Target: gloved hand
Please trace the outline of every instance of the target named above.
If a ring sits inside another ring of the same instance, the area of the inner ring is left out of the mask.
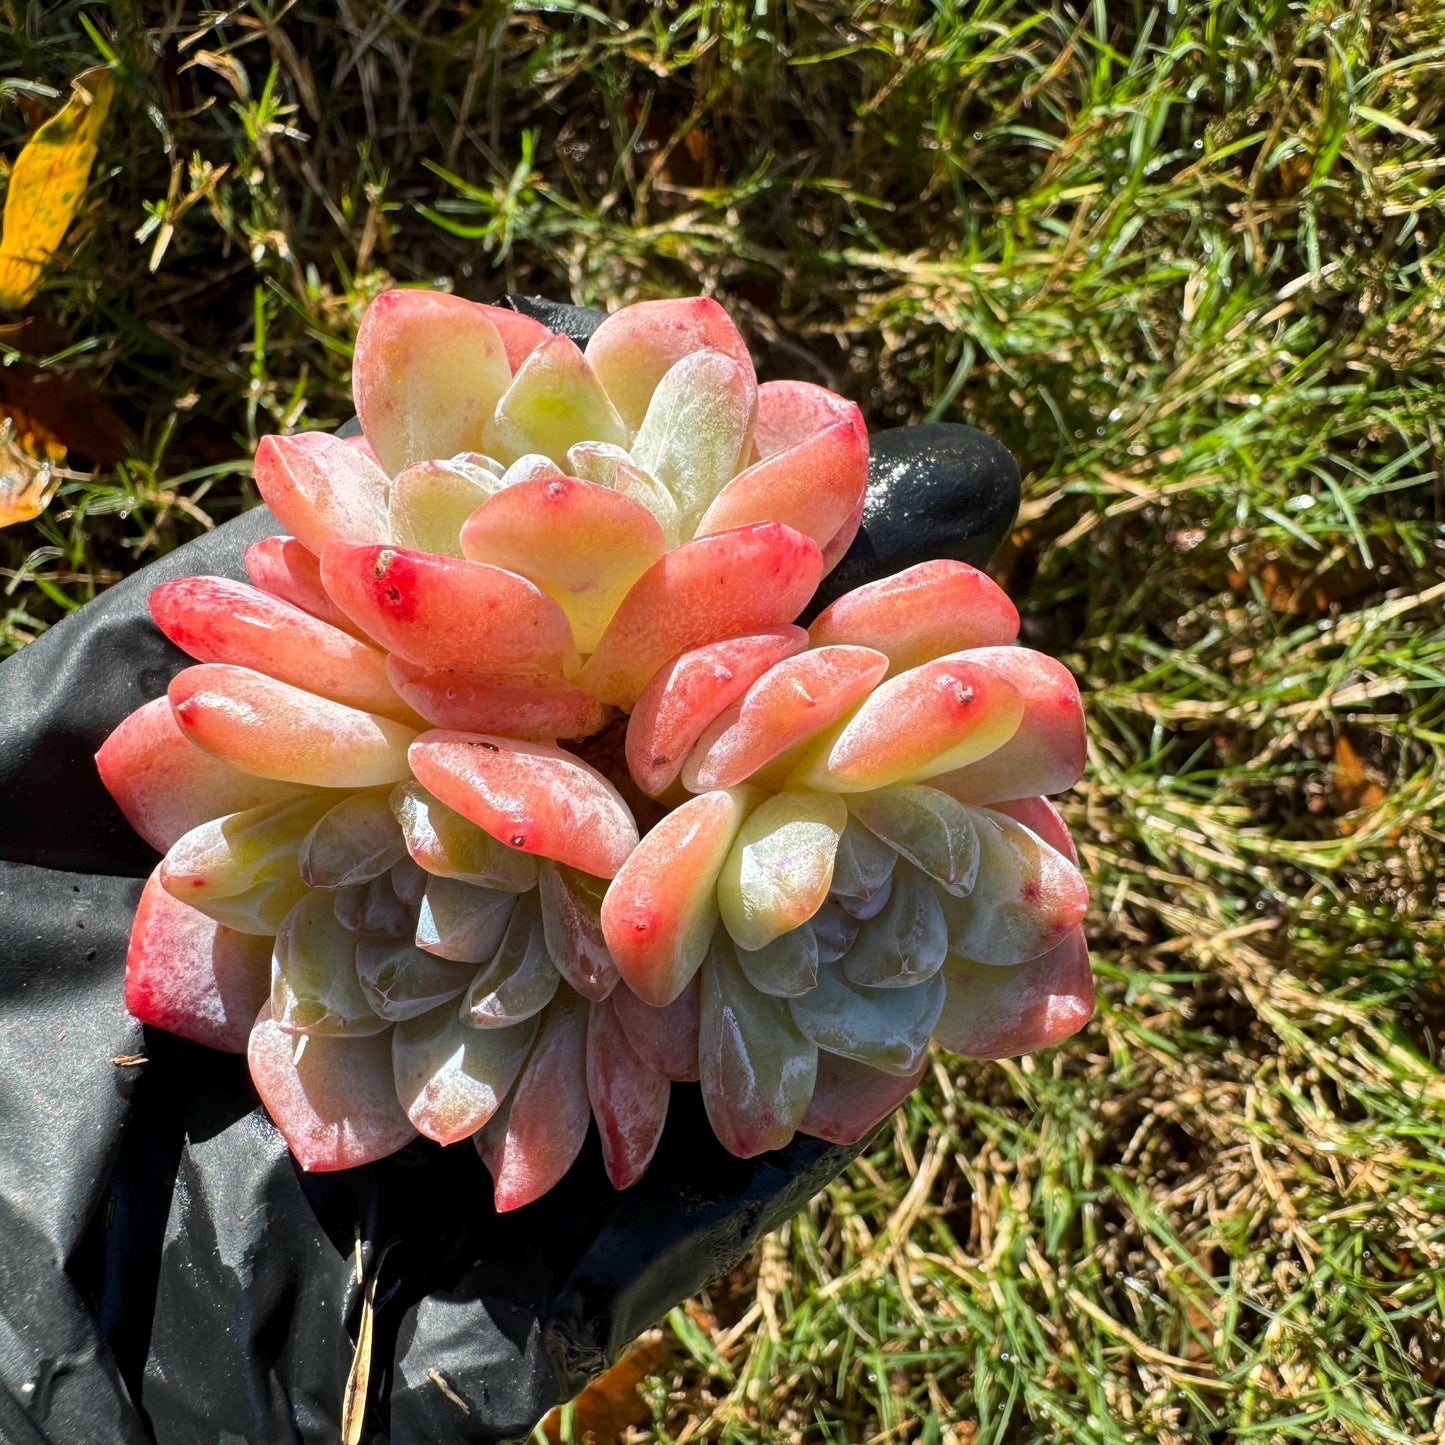
[[[123,968],[133,911],[156,854],[133,833],[101,784],[91,757],[112,728],[189,663],[151,624],[146,599],[160,581],[199,573],[241,578],[244,546],[278,528],[259,508],[143,569],[0,665],[0,1440],[10,1445],[90,1445],[335,1442],[359,1318],[358,1239],[366,1272],[378,1276],[364,1440],[409,1445],[516,1440],[680,1301],[734,1265],[758,1238],[802,1206],[859,1152],[800,1136],[786,1149],[745,1162],[724,1152],[706,1123],[697,1086],[675,1085],[664,1138],[642,1182],[620,1194],[606,1182],[595,1134],[564,1181],[534,1205],[499,1217],[476,1150],[417,1141],[391,1158],[341,1174],[303,1175],[257,1101],[242,1057],[215,1053],[135,1023],[123,1008]],[[983,564],[1011,525],[1018,505],[1018,471],[1001,445],[966,426],[922,426],[876,433],[865,525],[818,602],[932,556]],[[582,340],[601,314],[522,299],[517,306]]]

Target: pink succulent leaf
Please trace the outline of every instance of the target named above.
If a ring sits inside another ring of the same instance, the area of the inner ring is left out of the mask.
[[[629,434],[579,347],[567,336],[553,333],[529,354],[499,401],[482,434],[483,450],[507,465],[528,454],[544,455],[559,466],[565,462],[569,447],[586,440],[625,446]]]
[[[990,811],[1001,812],[1022,824],[1061,854],[1077,868],[1080,862],[1076,846],[1067,826],[1055,805],[1043,797],[1026,797],[989,804]]]
[[[586,1048],[586,1063],[589,1098],[599,1130],[605,1168],[615,1189],[627,1189],[641,1177],[655,1152],[665,1123],[671,1087],[668,1078],[645,1063],[634,1049],[616,1013],[611,998],[591,1003]]]
[[[527,453],[513,461],[502,472],[497,490],[502,490],[526,482],[553,479],[565,475],[560,466],[549,457],[538,453]]]
[[[860,923],[870,920],[883,911],[891,897],[893,885],[893,875],[891,872],[882,886],[870,894],[862,896],[837,895],[837,901],[844,910]]]
[[[269,992],[271,961],[270,939],[229,929],[172,896],[162,887],[157,869],[146,882],[140,899],[126,957],[125,996],[127,1010],[138,1020],[203,1045],[228,1052],[245,1053],[252,1025]]]
[[[758,415],[755,430],[755,448],[759,458],[765,460],[840,422],[847,422],[866,443],[867,433],[861,412],[855,403],[813,383],[793,380],[764,382],[758,389]]]
[[[639,698],[627,722],[626,754],[630,775],[649,796],[660,797],[672,785],[701,733],[775,664],[803,650],[808,636],[800,627],[785,625],[688,649],[657,670]]]
[[[848,796],[849,813],[881,841],[914,864],[950,893],[964,897],[973,890],[979,864],[979,846],[969,809],[935,787],[921,784],[902,784]]]
[[[480,1029],[505,1028],[534,1016],[550,1003],[562,980],[548,954],[537,894],[522,895],[515,906],[502,941],[492,959],[476,974],[461,1003],[460,1016],[463,1022]]]
[[[715,1134],[728,1151],[744,1159],[788,1144],[806,1112],[816,1081],[818,1051],[793,1022],[789,1002],[761,994],[750,985],[738,965],[731,941],[719,930],[702,971],[699,1064],[703,1101]]]
[[[535,348],[553,335],[549,328],[534,318],[508,308],[472,302],[491,322],[503,341],[510,369],[514,375]]]
[[[389,874],[394,889],[401,900],[410,908],[417,909],[422,905],[429,880],[427,872],[410,856],[395,864]]]
[[[575,444],[568,449],[564,474],[616,491],[619,477],[625,467],[636,465],[624,446],[596,441],[584,441]]]
[[[1001,1059],[1031,1053],[1063,1041],[1083,1028],[1094,1013],[1094,987],[1083,930],[1076,928],[1046,953],[1014,967],[1000,967],[950,957],[942,973],[947,985],[947,1001],[934,1033],[939,1043],[949,1051],[978,1059]]]
[[[278,929],[274,945],[270,1011],[276,1025],[289,1032],[320,1036],[360,1036],[378,1033],[388,1026],[386,1020],[374,1012],[359,979],[356,958],[358,938],[337,920],[332,896],[324,890],[309,890],[289,912]]]
[[[494,1117],[523,1068],[538,1031],[538,1019],[531,1018],[509,1028],[474,1029],[459,1021],[453,1008],[439,1007],[396,1025],[392,1051],[396,1096],[414,1126],[424,1135],[446,1146],[474,1135]]]
[[[844,908],[840,899],[830,896],[808,924],[813,934],[820,963],[831,962],[842,957],[853,947],[862,924]]]
[[[819,973],[819,946],[809,921],[779,935],[755,950],[737,948],[736,955],[739,965],[750,984],[761,993],[774,997],[787,998],[805,994],[817,985]]]
[[[975,887],[967,897],[957,898],[940,889],[937,894],[947,921],[950,953],[981,963],[1011,967],[1051,950],[1081,923],[1088,905],[1087,887],[1077,867],[1027,829],[1001,813],[975,808],[970,810],[981,850]]]
[[[390,788],[355,793],[341,800],[316,823],[301,845],[298,859],[301,876],[308,885],[318,888],[335,888],[367,882],[387,872],[407,854],[405,840],[389,805]]]
[[[462,560],[461,534],[466,520],[500,485],[500,477],[476,462],[461,458],[419,461],[403,469],[391,483],[388,500],[388,540],[401,547]]]
[[[779,521],[812,538],[822,549],[828,547],[854,515],[860,516],[869,474],[869,451],[866,437],[847,422],[838,422],[747,468],[726,484],[703,513],[695,532],[701,536],[761,521]]]
[[[261,495],[282,527],[318,556],[328,542],[385,542],[388,536],[387,509],[388,476],[366,454],[328,433],[312,432],[293,436],[263,436],[254,459],[254,479]]]
[[[478,1155],[493,1181],[494,1187],[501,1166],[511,1105],[513,1096],[509,1094],[504,1098],[488,1122],[472,1136],[472,1142]]]
[[[851,814],[840,838],[835,858],[831,892],[842,902],[850,904],[864,904],[881,893],[886,896],[899,855],[893,847],[882,840]]]
[[[364,632],[331,601],[322,584],[319,557],[296,538],[274,536],[260,539],[246,547],[243,564],[254,586],[365,642],[370,642]]]
[[[284,1031],[270,1016],[269,1007],[262,1010],[250,1035],[248,1055],[252,1077],[265,1107],[304,1170],[321,1172],[356,1167],[392,1154],[416,1137],[416,1131],[398,1102],[393,1078],[391,1030],[360,1038],[300,1036]]]
[[[866,509],[867,495],[866,490],[859,496],[853,510],[834,534],[823,546],[823,570],[825,577],[842,561],[859,532]]]
[[[731,637],[773,628],[792,621],[811,595],[821,577],[821,554],[812,540],[781,524],[765,523],[693,540],[669,552],[644,573],[627,595],[577,680],[602,700],[630,710],[658,669],[682,652]],[[747,577],[747,586],[736,585],[739,577]]]
[[[324,795],[308,794],[296,799],[265,805],[203,823],[174,842],[159,867],[159,878],[167,893],[228,927],[245,933],[275,935],[286,915],[308,890],[299,873],[298,856],[302,841],[335,800]]]
[[[355,968],[363,995],[378,1018],[403,1023],[459,998],[475,977],[475,964],[451,961],[415,946],[409,939],[361,934],[355,946]],[[447,1011],[455,1017],[455,1005]]]
[[[612,957],[627,985],[647,1004],[660,1009],[672,1003],[686,987],[706,955],[719,919],[716,882],[739,830],[757,795],[749,788],[697,795],[663,818],[638,845],[619,870],[605,896],[601,911],[602,929]]]
[[[422,668],[394,654],[387,659],[386,671],[397,692],[412,709],[434,727],[473,732],[501,733],[511,737],[540,742],[589,736],[599,730],[608,717],[608,710],[584,689],[560,680]]]
[[[487,488],[489,493],[499,488],[506,469],[500,461],[481,452],[467,451],[458,453],[446,461],[445,465],[458,470]],[[395,478],[392,485],[395,489]]]
[[[695,975],[671,1003],[659,1008],[645,1003],[628,987],[616,988],[610,996],[617,1018],[639,1058],[656,1072],[675,1082],[694,1082],[699,1078],[698,1049],[700,1018],[700,991]]]
[[[582,1148],[592,1116],[586,1074],[586,1039],[590,1004],[570,990],[562,988],[541,1018],[536,1039],[505,1106],[476,1137],[476,1146],[494,1179],[496,1207],[500,1213],[519,1208],[540,1197],[560,1181]]]
[[[948,953],[948,928],[935,886],[922,872],[901,861],[894,873],[888,901],[875,917],[862,922],[853,945],[841,962],[843,974],[850,983],[871,988],[909,988],[939,972]]]
[[[680,774],[684,787],[695,792],[731,787],[755,777],[764,785],[787,774],[787,760],[803,745],[862,704],[887,671],[887,657],[868,648],[838,646],[807,650],[779,661],[750,685],[746,693],[708,724],[688,756]]]
[[[444,877],[432,877],[427,880],[425,892],[419,908],[414,936],[416,947],[440,958],[475,967],[489,961],[501,945],[516,904],[517,894]],[[470,973],[463,983],[472,981]]]
[[[539,863],[539,893],[547,952],[559,973],[576,991],[595,1002],[612,994],[620,978],[607,946],[601,920],[601,906],[608,887],[604,881],[592,875],[549,861]]]
[[[740,948],[756,950],[811,919],[829,894],[839,838],[847,822],[846,807],[837,795],[791,791],[767,796],[744,820],[717,878],[718,905],[725,928]]]
[[[1023,714],[1020,691],[997,671],[967,660],[965,656],[940,658],[897,675],[880,685],[852,715],[828,729],[806,752],[790,776],[791,785],[841,792],[861,792],[894,784],[925,781],[992,753],[1013,735]]]
[[[985,573],[960,561],[935,559],[848,592],[825,609],[808,628],[812,646],[844,643],[875,648],[890,657],[890,676],[962,650],[1012,643],[1018,634],[1019,616],[1011,600]]]
[[[213,818],[297,797],[307,791],[299,785],[255,777],[197,747],[183,732],[165,696],[143,705],[116,726],[96,755],[96,766],[106,787],[135,831],[160,852],[166,850],[188,831]]]
[[[503,843],[433,795],[413,778],[398,784],[391,794],[391,806],[404,835],[409,855],[427,874],[518,894],[536,887],[538,874],[536,859]]]
[[[406,752],[417,731],[393,720],[315,695],[247,668],[221,664],[201,664],[183,670],[169,683],[168,696],[176,719],[187,739],[244,772],[281,781],[321,788],[365,788],[400,780],[407,775]]]
[[[756,409],[756,390],[748,369],[717,351],[701,351],[679,360],[660,381],[630,449],[634,461],[649,475],[659,480],[677,502],[682,536],[694,534],[704,513],[746,461]],[[779,520],[771,517],[746,520]]]
[[[727,312],[712,298],[698,297],[636,303],[613,314],[599,327],[587,344],[586,357],[630,433],[635,434],[641,427],[656,390],[666,374],[687,355],[706,350],[720,352],[738,365],[747,381],[756,387],[752,362],[746,346]]]
[[[1015,733],[993,753],[933,779],[933,785],[965,802],[986,804],[1025,796],[1060,793],[1074,786],[1084,774],[1086,738],[1081,695],[1075,679],[1063,664],[1045,654],[1019,647],[978,648],[956,656],[997,672],[1017,689],[1023,701],[1023,713]]]
[[[518,483],[501,490],[476,509],[463,528],[461,542],[465,557],[525,576],[555,601],[567,616],[578,651],[592,653],[615,612],[634,584],[667,551],[663,530],[652,513],[639,503],[604,486],[567,476]]]
[[[365,433],[387,473],[395,475],[411,463],[485,449],[480,443],[497,403],[513,379],[506,346],[488,312],[492,309],[440,292],[392,290],[374,299],[359,328],[354,355],[353,387],[356,407]]]
[[[169,640],[200,662],[240,665],[361,710],[379,713],[407,724],[418,721],[387,679],[384,654],[293,605],[246,584],[220,577],[182,577],[162,584],[151,593],[150,606],[156,624]]]
[[[486,1124],[472,1136],[473,1146],[492,1179],[494,1188],[502,1163],[513,1095],[508,1094],[501,1102],[498,1108]],[[584,1122],[583,1136],[584,1140],[586,1127]],[[502,1206],[497,1205],[498,1213]]]
[[[683,540],[681,516],[676,499],[662,483],[638,466],[629,453],[622,448],[608,444],[589,442],[575,445],[568,452],[568,467],[571,475],[609,488],[639,504],[654,516],[662,530],[667,550],[676,547]]]
[[[911,986],[876,988],[858,986],[848,979],[841,963],[820,965],[818,987],[789,1001],[794,1021],[802,1033],[822,1049],[884,1071],[902,1075],[911,1074],[926,1055],[927,1046],[944,1005],[945,982],[938,972]]]
[[[421,667],[556,677],[575,665],[576,653],[566,615],[554,600],[528,580],[500,568],[405,549],[335,543],[322,556],[322,577],[330,597],[384,648]]]
[[[333,907],[338,922],[352,932],[403,940],[410,939],[415,928],[413,908],[399,897],[389,872],[367,883],[346,886],[332,891]]]
[[[363,433],[359,432],[342,438],[345,442],[378,466],[381,466],[374,449]]]
[[[450,807],[511,848],[549,858],[602,878],[612,878],[638,843],[637,827],[627,806],[614,786],[598,771],[559,747],[489,735],[438,730],[422,734],[411,749],[411,766],[417,780]]]
[[[922,1079],[928,1068],[927,1057],[922,1058],[913,1070],[903,1075],[892,1074],[822,1050],[819,1051],[816,1087],[798,1131],[845,1147],[859,1142],[900,1105]]]

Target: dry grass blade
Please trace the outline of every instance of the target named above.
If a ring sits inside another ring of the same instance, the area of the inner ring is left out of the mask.
[[[470,1414],[470,1407],[464,1399],[454,1390],[444,1376],[434,1368],[428,1368],[427,1377],[433,1382],[446,1398],[464,1414]]]
[[[344,1392],[341,1425],[341,1439],[344,1445],[358,1445],[362,1437],[367,1397],[370,1385],[375,1301],[378,1282],[390,1244],[380,1251],[364,1290],[358,1323],[356,1344]],[[358,1270],[361,1262],[361,1243],[358,1235],[357,1248]]]

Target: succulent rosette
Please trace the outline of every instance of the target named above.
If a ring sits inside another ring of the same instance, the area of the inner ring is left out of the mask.
[[[853,1143],[897,1105],[923,1074],[930,1040],[971,1058],[1005,1058],[1067,1038],[1092,1014],[1083,882],[1069,834],[1047,797],[1076,783],[1085,758],[1081,698],[1066,668],[1017,644],[1018,612],[988,576],[959,561],[928,562],[840,597],[806,629],[794,622],[858,532],[868,476],[868,434],[855,404],[807,382],[758,383],[743,340],[721,307],[705,298],[641,303],[614,313],[582,348],[523,315],[427,291],[391,291],[374,301],[356,338],[355,401],[364,435],[266,437],[256,455],[256,483],[287,535],[253,544],[245,558],[252,585],[208,576],[167,581],[151,594],[156,624],[196,662],[116,729],[97,756],[103,779],[138,832],[166,855],[141,896],[126,968],[127,1005],[140,1020],[217,1048],[247,1053],[259,1095],[303,1167],[332,1170],[376,1160],[422,1134],[445,1145],[472,1140],[494,1176],[498,1208],[517,1208],[562,1178],[596,1118],[608,1173],[619,1188],[639,1178],[658,1143],[673,1082],[697,1080],[722,1145],[743,1157],[784,1145],[796,1131]]]

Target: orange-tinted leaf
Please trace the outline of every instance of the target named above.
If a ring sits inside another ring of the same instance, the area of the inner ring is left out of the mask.
[[[1347,736],[1340,734],[1335,746],[1331,793],[1334,810],[1337,815],[1374,810],[1385,797],[1384,789],[1369,776],[1362,761]],[[1350,831],[1351,825],[1342,824],[1342,831]]]
[[[596,1445],[619,1445],[628,1430],[651,1419],[651,1408],[638,1392],[638,1385],[663,1364],[668,1354],[667,1347],[659,1337],[641,1343],[584,1389],[572,1403],[572,1429],[568,1439],[589,1441]],[[553,1445],[560,1445],[564,1438],[560,1407],[549,1414],[540,1427],[545,1439]]]
[[[77,376],[17,361],[0,369],[0,416],[9,419],[13,441],[28,455],[42,461],[78,455],[93,464],[110,465],[124,457],[135,433],[107,400],[104,392]],[[59,350],[74,339],[57,327],[54,349]],[[24,334],[32,348],[42,339],[31,334],[36,329],[27,321]]]
[[[4,432],[0,430],[0,527],[33,520],[46,509],[59,481],[49,462],[37,461],[23,450]]]

